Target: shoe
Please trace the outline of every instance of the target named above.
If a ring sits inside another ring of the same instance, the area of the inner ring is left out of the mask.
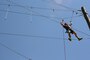
[[[69,41],[71,41],[71,38],[68,38]]]
[[[79,41],[83,39],[84,38],[78,38]]]

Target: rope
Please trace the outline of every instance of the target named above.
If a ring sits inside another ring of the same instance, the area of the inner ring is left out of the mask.
[[[75,29],[77,31],[88,36],[90,36],[90,35],[82,31]]]
[[[7,7],[6,13],[4,19],[5,21],[8,17],[8,13],[10,12],[8,12],[10,8],[10,4],[8,4],[8,9]]]
[[[5,35],[16,36],[29,37],[39,38],[52,39],[58,39],[56,40],[63,39],[68,40],[68,39],[64,37],[64,38],[55,37],[43,36],[39,36],[31,35],[21,34],[9,33],[4,33],[0,32],[0,35]],[[83,32],[83,34],[90,36],[90,35]],[[90,38],[84,38],[86,39],[90,39]],[[75,40],[77,39],[72,39]],[[80,30],[79,32],[81,32]]]
[[[39,9],[48,10],[53,10],[53,9],[58,11],[62,11],[60,10],[65,11],[69,11],[71,10],[60,9],[48,8],[39,7],[27,6],[21,5],[9,0],[10,1],[6,0],[9,2],[13,4],[10,6],[16,6],[21,7],[25,9],[29,10],[29,8],[35,9]],[[4,5],[4,4],[0,4],[3,5]],[[6,5],[7,4],[5,4],[5,5]]]
[[[41,7],[29,6],[22,6],[24,5],[20,6],[12,4],[9,5],[11,6],[23,7],[21,6],[34,9],[46,10],[50,10],[53,11],[51,10],[60,11],[69,12],[69,10],[62,9],[52,8],[47,8]],[[0,5],[7,5],[9,4],[1,4],[0,2]],[[26,8],[25,7],[25,9],[26,9]],[[70,10],[70,12],[71,12],[71,11]]]
[[[74,12],[74,11],[72,11],[71,21],[72,23]]]
[[[33,14],[31,10],[30,13],[31,13],[30,20],[31,24],[33,19],[33,17],[32,19]],[[32,8],[31,9],[32,11]]]
[[[30,58],[14,50],[4,44],[0,42],[0,45],[6,48],[12,52],[28,60],[32,60]]]
[[[64,37],[65,39],[64,34],[64,28],[63,30],[63,39],[64,51],[64,56],[65,60],[66,60],[66,49],[65,41]]]
[[[31,35],[21,34],[9,33],[2,33],[1,31],[0,35],[6,35],[17,36],[30,37],[42,38],[51,39],[61,39],[63,38],[53,37],[43,36],[39,36]]]
[[[77,13],[78,10],[70,7],[66,6],[62,4],[58,4],[52,0],[53,4],[55,4],[55,5],[63,7],[71,11],[75,11]],[[50,3],[52,2],[47,2]]]
[[[44,15],[36,14],[31,14],[35,16],[38,16],[46,18],[57,23],[59,23],[59,22],[55,20],[51,20],[50,18],[54,18],[55,19],[59,17],[49,17]],[[31,15],[30,13],[22,12],[24,13],[21,12],[13,11],[9,11],[7,12],[14,13],[20,14]],[[5,12],[6,12],[6,10],[0,10],[0,11]]]
[[[60,23],[56,20],[51,20],[51,19],[51,18],[56,19],[71,19],[72,17],[66,17],[62,18],[58,17],[52,17],[39,14],[36,14],[23,12],[11,11],[10,10],[7,12],[14,13],[27,15],[31,15],[43,17],[49,19],[50,19],[50,20],[55,22],[58,23]],[[74,18],[81,17],[79,16],[73,16],[73,19]],[[1,10],[0,8],[0,11],[5,12],[8,10]]]
[[[28,8],[34,8],[45,9],[43,10],[47,9],[50,10],[48,9],[53,10],[54,10],[56,9],[51,8],[46,8],[34,7],[25,6],[21,5],[9,0],[6,0],[9,2],[16,5],[17,6],[27,9],[29,11],[31,11],[40,15],[43,15],[37,12],[33,11],[30,9]],[[72,10],[73,11],[77,13],[76,11]],[[58,10],[57,8],[56,11],[57,10]],[[62,5],[61,4],[61,6],[62,6]],[[64,5],[63,4],[63,6],[64,6]],[[53,18],[54,18],[54,17],[53,16]],[[60,18],[59,17],[59,19],[60,19]]]
[[[33,15],[39,16],[47,18],[51,19],[49,18],[61,19],[62,19],[63,18],[58,18],[60,17],[51,17],[45,16],[37,12],[31,10],[31,8],[38,8],[40,7],[34,7],[24,6],[16,3],[9,0],[5,0],[13,4],[15,4],[15,6],[17,6],[27,9],[29,11],[31,11],[36,14],[32,14]],[[55,21],[57,23],[59,22],[55,20],[51,20],[51,21]],[[64,18],[63,19],[67,19],[71,18],[73,17],[68,17],[70,18]],[[49,9],[47,8],[40,8],[42,9]],[[31,15],[31,14],[27,14],[26,12],[27,15]],[[54,10],[56,9],[52,9],[50,10]],[[13,11],[9,11],[7,12],[11,12]],[[12,5],[11,5],[9,6],[14,6]],[[13,13],[18,13],[16,12],[15,12]],[[19,14],[24,14],[22,13],[21,13]],[[76,16],[74,17],[79,17],[77,16]],[[3,5],[2,3],[1,5]],[[6,5],[6,4],[5,3],[5,5]],[[29,10],[29,8],[30,8],[30,9]],[[37,14],[38,14],[39,15],[37,15]]]
[[[47,8],[35,7],[26,6],[20,5],[10,0],[6,0],[6,1],[11,3],[14,4],[15,4],[20,7],[24,7],[33,8],[46,10],[53,10],[53,8]],[[66,11],[74,11],[74,9],[71,8],[61,4],[59,5],[63,7],[68,9],[70,10],[58,9],[54,9],[59,11],[61,11],[59,10]],[[2,5],[2,4],[1,3],[1,5]],[[75,12],[76,12],[77,11],[75,11]]]

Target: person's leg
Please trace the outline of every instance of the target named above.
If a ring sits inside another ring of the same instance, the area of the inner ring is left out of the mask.
[[[71,29],[70,28],[70,32],[75,35],[76,38],[78,39],[79,38],[76,33],[76,32]]]
[[[76,33],[77,32],[73,32],[73,33],[78,40],[80,41],[82,38],[79,38]]]
[[[69,38],[68,38],[71,42],[71,35],[69,31],[68,34]]]
[[[77,32],[73,32],[73,33],[77,39],[79,38],[76,33]]]

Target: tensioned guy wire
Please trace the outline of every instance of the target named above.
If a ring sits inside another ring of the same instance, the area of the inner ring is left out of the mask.
[[[32,60],[30,58],[22,54],[11,48],[0,42],[0,45],[6,48],[12,52],[28,60]]]

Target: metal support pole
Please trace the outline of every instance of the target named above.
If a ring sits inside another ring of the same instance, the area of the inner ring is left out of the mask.
[[[88,15],[84,7],[81,7],[81,10],[86,21],[88,25],[88,26],[90,30],[90,20]]]

